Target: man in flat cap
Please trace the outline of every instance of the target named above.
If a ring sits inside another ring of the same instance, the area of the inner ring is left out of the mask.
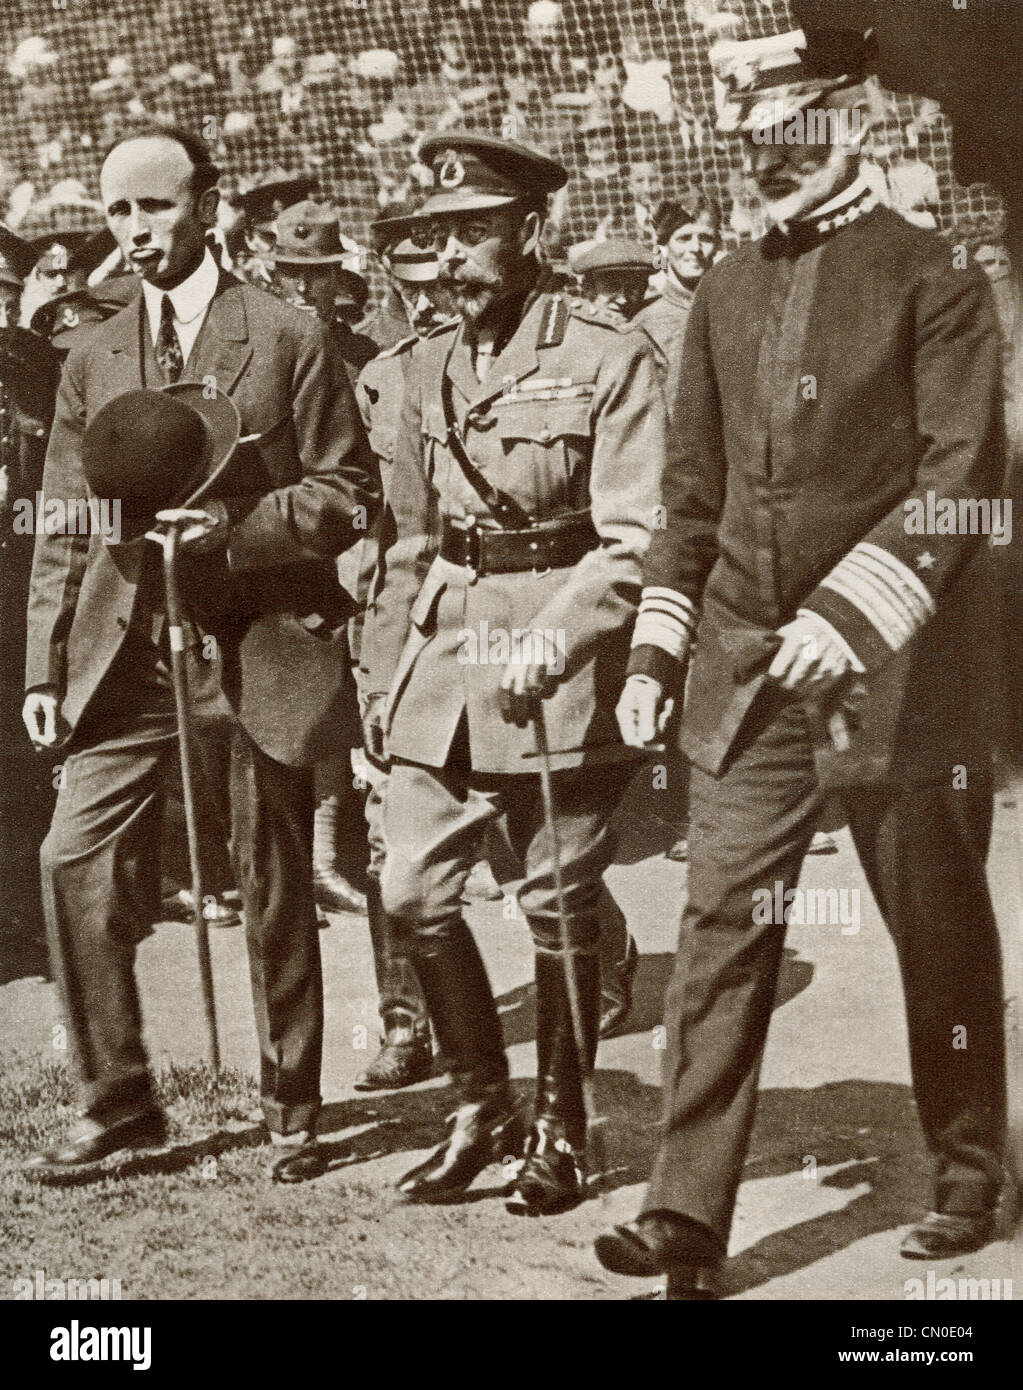
[[[1003,1176],[1005,1089],[1002,987],[998,937],[985,875],[992,811],[990,756],[993,718],[991,550],[976,526],[936,528],[920,521],[927,498],[993,499],[1003,487],[1003,425],[997,324],[985,275],[973,264],[957,269],[947,244],[878,205],[858,170],[860,138],[868,123],[858,78],[867,56],[862,35],[838,61],[808,44],[790,65],[787,85],[724,87],[772,225],[766,237],[724,259],[704,276],[694,297],[678,374],[680,453],[664,474],[667,525],[652,542],[619,719],[624,739],[638,748],[652,741],[685,688],[680,745],[691,761],[690,870],[678,959],[666,1001],[664,1134],[639,1219],[599,1238],[596,1253],[607,1269],[641,1276],[669,1272],[669,1296],[706,1295],[725,1252],[756,1105],[757,1082],[797,880],[827,791],[840,794],[864,872],[895,942],[903,979],[914,1093],[936,1174],[934,1210],[907,1233],[902,1255],[935,1259],[968,1253],[991,1239]],[[777,128],[815,135],[776,140]]]
[[[234,402],[243,441],[217,495],[163,518],[180,521],[182,583],[190,605],[185,652],[203,713],[198,732],[204,781],[218,803],[244,905],[264,1113],[272,1138],[288,1146],[275,1173],[283,1181],[299,1181],[324,1169],[313,1135],[320,1104],[323,997],[311,868],[312,764],[335,751],[346,658],[345,618],[334,557],[364,534],[378,507],[378,479],[344,368],[319,321],[219,271],[204,240],[217,210],[217,173],[202,139],[161,127],[122,138],[103,161],[101,189],[108,225],[141,284],[141,294],[69,353],[63,372],[42,487],[49,498],[86,498],[82,440],[113,404],[141,388],[182,387]],[[25,724],[37,746],[61,750],[65,775],[40,861],[52,961],[72,1042],[79,1086],[80,1122],[65,1142],[37,1159],[35,1176],[56,1181],[87,1170],[115,1150],[160,1141],[166,1131],[142,1039],[133,949],[154,912],[153,842],[177,736],[157,546],[142,539],[106,545],[100,535],[44,534],[37,538],[30,599]],[[139,440],[137,474],[123,485],[125,507],[153,484],[153,462]],[[118,429],[141,434],[154,423],[144,415]]]
[[[384,808],[383,906],[412,932],[419,976],[442,1053],[449,1060],[459,1100],[454,1125],[447,1142],[403,1178],[399,1189],[415,1201],[460,1194],[491,1160],[517,1151],[519,1137],[500,1025],[484,964],[461,911],[461,891],[487,824],[498,823],[525,872],[518,899],[536,946],[538,1082],[533,1124],[508,1204],[517,1212],[555,1211],[580,1199],[585,1128],[581,1076],[594,1062],[600,1005],[599,918],[600,877],[614,850],[607,824],[635,764],[618,738],[606,691],[624,662],[640,567],[655,517],[666,438],[655,367],[646,337],[616,329],[559,295],[544,294],[536,253],[549,196],[567,177],[560,164],[515,143],[456,131],[425,139],[420,155],[434,170],[434,190],[422,210],[433,219],[441,276],[461,316],[412,348],[391,491],[401,502],[396,541],[384,558],[394,595],[404,594],[406,623],[394,625],[394,649],[379,662],[366,723],[381,730],[391,767]],[[543,711],[550,748],[565,894],[566,960],[554,883],[551,843],[543,815],[534,721]],[[575,971],[584,1037],[576,1050],[565,969]],[[424,580],[417,567],[423,540],[439,529],[441,542]]]
[[[638,313],[647,296],[649,280],[655,268],[651,251],[636,241],[620,237],[610,237],[604,240],[584,243],[568,251],[569,266],[581,279],[582,294],[595,312],[606,314],[612,322],[624,326]]]

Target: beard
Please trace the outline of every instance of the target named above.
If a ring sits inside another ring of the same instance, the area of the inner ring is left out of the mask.
[[[455,313],[473,327],[480,323],[501,292],[502,282],[500,277],[469,276],[462,275],[451,277],[440,277],[438,282],[442,296],[450,303]]]
[[[843,151],[831,149],[828,158],[792,187],[775,195],[760,188],[768,220],[775,225],[783,227],[826,203],[856,177],[857,162]]]

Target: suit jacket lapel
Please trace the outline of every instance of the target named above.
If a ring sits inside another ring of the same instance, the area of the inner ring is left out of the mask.
[[[110,398],[144,385],[160,385],[161,378],[150,341],[145,315],[143,295],[139,294],[138,298],[130,303],[109,321],[108,331],[116,335],[109,346],[108,374],[105,378]]]
[[[250,341],[241,283],[222,272],[218,288],[184,370],[182,379],[200,381],[212,375],[219,390],[231,395],[252,356],[253,348]]]

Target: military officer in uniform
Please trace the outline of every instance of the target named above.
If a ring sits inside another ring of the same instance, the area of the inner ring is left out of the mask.
[[[396,543],[386,557],[389,579],[406,597],[409,631],[391,677],[370,694],[369,724],[382,723],[391,767],[384,816],[383,904],[414,934],[417,968],[442,1053],[450,1062],[459,1101],[451,1136],[399,1183],[410,1199],[425,1200],[458,1194],[495,1157],[515,1152],[519,1137],[498,1016],[480,953],[462,915],[459,897],[485,826],[498,820],[525,870],[518,900],[536,944],[538,1082],[534,1120],[508,1205],[519,1212],[553,1211],[580,1198],[585,1125],[579,1076],[595,1054],[600,998],[598,899],[602,872],[614,851],[608,824],[634,764],[618,735],[606,693],[623,666],[641,563],[655,518],[665,444],[663,407],[646,336],[616,329],[560,296],[544,294],[536,253],[549,195],[566,182],[562,166],[516,143],[457,131],[425,139],[420,155],[434,170],[435,189],[422,210],[434,220],[442,282],[453,294],[462,321],[436,330],[412,349],[391,492],[403,499]],[[546,721],[558,814],[570,959],[563,958],[550,841],[542,810],[534,718],[542,708]],[[570,1019],[566,966],[576,972],[587,1054],[578,1056]],[[439,520],[440,548],[421,585],[416,562]]]
[[[992,554],[976,527],[926,527],[926,499],[993,499],[1003,487],[1003,426],[997,321],[985,275],[974,265],[956,269],[947,244],[880,206],[858,169],[858,144],[836,120],[821,143],[756,142],[763,120],[811,106],[868,122],[860,76],[866,48],[820,55],[809,42],[793,87],[736,94],[732,104],[773,229],[707,272],[695,294],[679,371],[681,451],[664,476],[667,525],[653,536],[619,718],[625,741],[642,747],[686,688],[680,745],[692,762],[689,892],[666,1010],[664,1133],[640,1218],[599,1238],[596,1252],[607,1269],[638,1276],[668,1271],[680,1298],[706,1291],[726,1248],[756,1103],[757,1081],[782,954],[786,915],[763,905],[795,887],[826,789],[839,789],[864,871],[896,945],[903,981],[915,1098],[936,1171],[934,1209],[906,1234],[902,1255],[935,1260],[976,1250],[991,1238],[1003,1174],[1005,1083],[1001,957],[984,868],[992,819]]]

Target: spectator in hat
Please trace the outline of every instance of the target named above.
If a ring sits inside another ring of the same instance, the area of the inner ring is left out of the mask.
[[[275,246],[267,259],[274,269],[276,285],[285,301],[306,313],[313,314],[333,330],[336,345],[354,382],[361,368],[376,354],[376,345],[366,335],[354,332],[352,324],[361,318],[369,295],[367,280],[354,267],[365,265],[365,251],[341,232],[336,209],[307,199],[285,210],[277,217]]]
[[[638,242],[618,237],[610,237],[605,240],[582,244],[569,250],[568,259],[570,268],[580,277],[583,296],[600,315],[623,326],[635,316],[646,298],[649,279],[655,267],[651,251]]]
[[[387,290],[381,304],[364,329],[382,352],[415,334],[420,336],[438,323],[444,315],[437,308],[437,254],[424,219],[417,215],[422,199],[400,201],[387,206],[370,225],[371,243],[387,278]]]
[[[225,204],[235,212],[224,227],[228,251],[243,277],[263,286],[268,286],[273,282],[268,260],[276,241],[276,219],[283,211],[308,198],[317,189],[318,179],[315,174],[302,174],[290,177],[278,176],[260,178],[243,193],[229,191],[226,197],[222,180],[221,209]]]
[[[107,254],[109,243],[94,227],[91,231],[63,228],[32,237],[29,242],[33,255],[33,267],[26,279],[22,303],[22,322],[28,324],[37,308],[64,293],[86,289],[89,274]]]

